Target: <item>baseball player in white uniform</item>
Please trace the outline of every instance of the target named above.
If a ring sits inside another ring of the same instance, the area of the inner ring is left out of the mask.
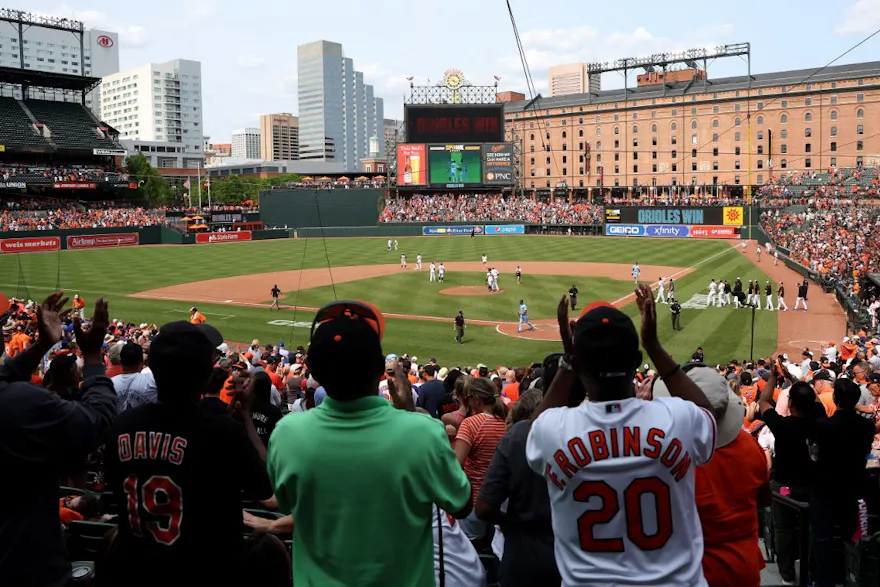
[[[762,249],[760,245],[759,244],[756,248],[757,260],[759,263],[761,260]]]
[[[645,389],[636,390],[633,381],[642,359],[635,325],[624,313],[602,302],[591,305],[574,326],[573,336],[562,344],[566,350],[553,383],[538,408],[526,443],[526,459],[531,469],[545,478],[550,499],[555,556],[564,587],[584,586],[655,585],[708,586],[702,571],[703,538],[694,493],[696,467],[708,463],[714,452],[716,429],[712,403],[656,340],[656,307],[650,288],[644,285],[636,292],[646,334],[642,342],[672,397],[650,399]],[[579,378],[587,390],[589,402],[573,407],[553,407],[577,404],[570,391]]]
[[[389,253],[392,249],[392,240],[390,239],[389,238],[387,243],[388,249]]]
[[[768,279],[765,286],[765,310],[774,311],[773,300],[772,287]]]
[[[666,284],[663,277],[660,277],[658,284],[657,291],[658,289],[658,294],[656,299],[656,303],[662,303],[667,304],[665,290]]]
[[[488,267],[487,266],[487,257],[484,253],[481,258],[481,262],[484,268]]]
[[[406,258],[406,254],[405,253],[401,255],[400,265],[402,269],[406,270],[407,266]]]
[[[487,271],[486,274],[486,281],[487,287],[489,292],[492,292],[494,287],[493,282],[493,275],[492,275],[491,271]]]
[[[416,269],[420,271],[422,268],[422,255],[418,253],[416,260]]]
[[[433,525],[432,530],[434,546],[434,564],[435,584],[440,585],[439,573],[440,569],[440,540],[442,537],[445,585],[449,587],[485,587],[487,583],[486,574],[475,548],[461,529],[460,524],[435,504],[433,511]]]
[[[397,251],[399,246],[398,240],[395,239],[393,242],[394,250]]]
[[[789,309],[784,299],[784,289],[783,282],[779,282],[777,289],[777,302],[776,306],[778,310],[786,311]]]
[[[876,331],[878,323],[878,315],[880,315],[880,300],[875,300],[868,306],[868,312],[871,318],[872,325],[872,329]]]
[[[436,280],[436,266],[434,262],[430,262],[432,263],[429,266],[429,281],[431,282],[435,282]]]
[[[444,282],[445,276],[445,267],[442,261],[439,265],[438,270],[438,274],[439,282]]]
[[[639,276],[641,271],[640,267],[638,263],[633,264],[632,272],[632,276],[634,280],[634,283],[638,283]]]
[[[500,272],[496,269],[498,268],[493,268],[492,267],[491,272],[493,276],[493,284],[494,290],[492,291],[499,291],[500,289],[498,283],[498,278],[500,274]]]
[[[717,305],[717,285],[714,278],[709,285],[708,288],[709,293],[708,294],[707,305],[710,306]]]

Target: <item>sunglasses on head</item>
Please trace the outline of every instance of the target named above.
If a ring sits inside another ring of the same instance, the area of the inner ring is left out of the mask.
[[[354,300],[344,300],[330,303],[319,309],[312,324],[310,338],[313,338],[316,328],[320,325],[344,316],[353,320],[363,320],[378,334],[380,341],[383,337],[385,326],[384,317],[378,309],[366,302]]]

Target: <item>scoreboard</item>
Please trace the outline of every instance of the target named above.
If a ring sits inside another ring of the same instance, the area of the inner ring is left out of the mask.
[[[405,121],[406,143],[431,143],[457,144],[466,143],[499,143],[504,141],[504,113],[503,104],[488,104],[484,105],[405,105]]]

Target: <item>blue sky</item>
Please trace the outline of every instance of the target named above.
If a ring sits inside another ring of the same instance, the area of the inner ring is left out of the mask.
[[[346,53],[385,101],[386,117],[400,117],[407,76],[414,76],[416,83],[436,82],[449,67],[460,68],[474,85],[490,85],[500,75],[499,90],[527,91],[504,0],[447,0],[443,2],[388,0],[333,0],[329,2],[282,2],[278,0],[157,0],[134,4],[108,0],[5,0],[3,6],[78,18],[89,26],[119,32],[121,67],[179,58],[202,61],[206,130],[214,142],[226,142],[233,128],[256,125],[261,112],[297,112],[296,75],[296,45],[322,38],[342,43]],[[595,3],[588,0],[510,0],[538,91],[546,94],[548,66],[578,61],[600,61],[737,42],[752,42],[752,72],[821,67],[880,27],[880,0],[744,0],[716,4],[695,0],[607,2]],[[880,56],[880,34],[838,62],[845,63],[874,60]],[[729,58],[710,66],[710,77],[745,74],[745,62]],[[620,87],[624,82],[618,73],[605,74],[602,87]]]

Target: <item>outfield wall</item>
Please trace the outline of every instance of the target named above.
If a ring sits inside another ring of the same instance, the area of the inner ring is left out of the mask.
[[[374,227],[378,225],[380,208],[384,203],[384,189],[347,189],[317,190],[291,189],[289,190],[268,190],[260,192],[260,220],[267,226],[294,228],[309,227]]]

